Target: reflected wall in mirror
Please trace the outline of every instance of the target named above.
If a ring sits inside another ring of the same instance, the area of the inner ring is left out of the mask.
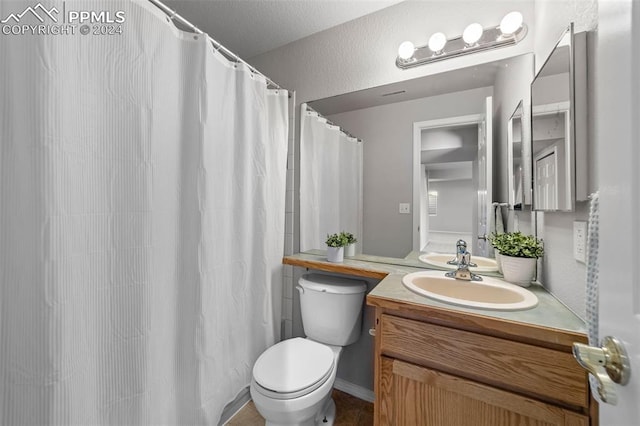
[[[577,105],[576,98],[578,92],[583,95],[585,82],[576,78],[577,72],[584,73],[587,66],[575,58],[576,38],[575,40],[572,24],[566,31],[536,76],[531,86],[532,108],[531,107],[532,120],[531,139],[532,165],[533,209],[544,211],[574,211],[575,200],[583,200],[586,196],[586,147],[586,133],[581,130],[587,126],[581,114],[575,111],[585,111],[586,105]]]
[[[525,135],[523,119],[524,112],[523,101],[521,100],[509,120],[507,129],[508,145],[508,180],[509,206],[514,210],[522,211],[525,200],[525,191],[530,190],[529,182],[526,177],[525,168],[526,170],[524,135]]]
[[[478,202],[507,201],[506,186],[507,165],[505,152],[503,162],[487,170],[486,160],[481,163],[476,160],[477,170],[473,170],[473,159],[455,159],[454,151],[478,152],[478,123],[473,124],[474,145],[455,147],[450,146],[427,155],[434,157],[429,166],[422,166],[421,153],[414,153],[414,124],[422,122],[485,114],[487,97],[494,97],[494,111],[506,104],[510,112],[530,87],[532,74],[527,73],[521,77],[514,74],[532,68],[532,53],[502,60],[328,98],[309,102],[311,107],[330,120],[363,141],[363,221],[362,254],[404,259],[415,255],[414,240],[420,229],[419,204],[428,212],[429,194],[414,202],[415,169],[429,167],[433,189],[437,182],[472,181],[477,174],[484,173],[488,179],[487,190],[475,186],[459,192],[450,189],[438,194],[437,203],[438,217],[428,216],[434,222],[438,219],[445,219],[447,232],[469,234],[479,227],[480,218],[469,210],[477,211]],[[504,199],[494,199],[486,194],[495,188],[491,173],[497,168],[504,177]],[[506,134],[503,141],[496,135],[492,139],[495,149],[506,150]],[[497,125],[505,128],[509,115],[492,120]],[[458,163],[458,170],[443,172],[451,163]],[[409,203],[409,214],[400,212],[400,205]],[[442,177],[444,173],[458,174],[456,179]],[[469,241],[469,247],[477,254],[475,241]],[[454,253],[455,242],[445,250]],[[435,197],[431,197],[434,214]],[[444,151],[450,151],[447,158]]]

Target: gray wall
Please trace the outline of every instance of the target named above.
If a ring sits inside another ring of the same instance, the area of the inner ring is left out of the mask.
[[[500,69],[496,78],[494,89],[494,112],[495,116],[494,127],[494,201],[508,202],[508,169],[500,165],[507,165],[508,151],[507,124],[518,104],[522,99],[524,112],[523,121],[523,126],[528,129],[531,123],[530,114],[531,105],[530,86],[534,76],[534,55],[523,55],[511,60],[508,66]],[[530,143],[530,134],[525,132],[523,141],[525,145]]]
[[[437,216],[429,216],[429,231],[462,232],[471,233],[474,209],[473,204],[474,198],[478,196],[473,179],[467,179],[465,180],[457,180],[434,182],[429,184],[429,191],[438,191]]]
[[[573,220],[588,220],[588,202],[578,202],[573,213],[538,213],[537,228],[538,235],[545,240],[545,254],[543,261],[541,278],[544,286],[578,315],[585,319],[586,266],[573,259]],[[569,23],[574,22],[576,32],[595,30],[597,26],[597,0],[566,0],[552,1],[536,0],[535,6],[536,31],[534,35],[534,45],[536,72],[540,69]],[[589,159],[590,191],[597,189],[597,172],[593,156]],[[588,90],[588,99],[589,111],[593,111],[595,100],[593,96],[594,90]],[[588,86],[592,89],[596,70],[592,66],[589,70]],[[596,55],[589,43],[588,56],[590,62]],[[594,152],[594,140],[588,140],[588,152]],[[593,127],[589,130],[593,136]],[[589,120],[591,127],[594,120]]]
[[[360,138],[364,141],[363,180],[363,252],[369,254],[404,258],[412,249],[413,216],[409,214],[398,214],[399,202],[413,203],[413,122],[483,113],[485,98],[492,95],[492,88],[488,87],[396,103],[337,114],[327,117],[332,121]]]
[[[360,387],[371,392],[373,389],[373,375],[374,367],[373,363],[374,343],[374,337],[369,334],[369,329],[375,328],[375,312],[374,308],[365,305],[363,308],[363,320],[361,337],[357,342],[344,348],[339,363],[337,378]],[[293,324],[292,337],[300,337],[305,336],[302,325],[299,295],[298,291],[293,291]],[[330,274],[348,278],[361,280],[367,282],[367,293],[373,289],[379,282],[380,280],[335,274]],[[306,273],[315,271],[310,271],[303,268],[295,267],[293,270],[295,283],[297,283],[300,277]],[[323,274],[328,274],[325,272],[319,272]]]
[[[524,114],[522,120],[524,128],[529,129],[531,124],[531,106],[530,85],[534,77],[534,54],[514,58],[507,67],[502,68],[498,73],[494,87],[494,111],[495,115],[494,130],[495,134],[494,147],[494,201],[503,202],[508,202],[508,168],[499,166],[507,164],[508,154],[508,147],[507,124],[518,104],[522,100]],[[507,231],[518,230],[526,234],[533,234],[535,230],[535,221],[529,206],[524,206],[524,211],[517,211],[509,210],[507,215],[506,222]],[[531,136],[529,132],[524,132],[522,142],[526,145],[530,144]],[[531,163],[530,148],[525,154],[523,162]],[[531,195],[530,191],[525,195],[527,203],[531,203]],[[525,179],[530,179],[530,169]]]

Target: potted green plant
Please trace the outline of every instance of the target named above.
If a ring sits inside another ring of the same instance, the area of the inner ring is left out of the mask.
[[[522,286],[526,287],[530,285],[535,275],[537,259],[543,256],[544,252],[543,241],[532,235],[526,235],[519,232],[509,232],[500,234],[494,234],[490,236],[490,242],[499,254],[496,255],[499,267],[506,281]]]
[[[332,262],[338,263],[343,261],[344,257],[344,248],[347,244],[346,239],[341,233],[339,234],[335,234],[327,235],[326,243],[327,247],[327,261]]]
[[[342,233],[341,231],[341,235],[346,241],[346,245],[344,251],[344,256],[346,257],[350,257],[355,256],[355,251],[357,240],[353,234],[343,231]]]

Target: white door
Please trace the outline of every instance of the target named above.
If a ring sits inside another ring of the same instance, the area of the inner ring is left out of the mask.
[[[637,76],[640,66],[640,34],[632,32],[632,21],[637,29],[640,25],[640,3],[630,0],[598,2],[599,25],[597,41],[596,70],[596,137],[600,195],[600,269],[599,278],[600,320],[599,333],[601,338],[610,335],[618,338],[625,346],[631,362],[631,380],[626,386],[615,385],[618,401],[617,406],[600,404],[600,424],[604,426],[627,426],[640,425],[640,276],[638,269],[640,230],[640,178],[638,166],[640,162],[640,103],[640,81]]]
[[[485,111],[483,119],[479,126],[478,137],[478,169],[477,204],[477,226],[474,226],[474,238],[476,238],[475,249],[471,251],[477,255],[484,256],[488,256],[490,247],[486,238],[490,233],[489,224],[489,219],[492,213],[492,153],[492,97],[487,97],[485,104]]]
[[[540,209],[545,210],[554,210],[558,208],[557,186],[557,155],[553,148],[549,153],[540,155],[535,158],[534,176],[535,194],[535,206]]]

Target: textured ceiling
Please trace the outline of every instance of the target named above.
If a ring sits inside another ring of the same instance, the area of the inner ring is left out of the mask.
[[[445,72],[403,81],[318,100],[309,103],[311,107],[323,115],[328,116],[349,111],[444,94],[454,92],[493,86],[495,82],[496,76],[500,69],[508,67],[512,58],[495,61]]]
[[[331,1],[323,0],[166,0],[164,3],[233,52],[245,60],[313,34],[371,13],[400,2],[401,0],[335,0]]]

